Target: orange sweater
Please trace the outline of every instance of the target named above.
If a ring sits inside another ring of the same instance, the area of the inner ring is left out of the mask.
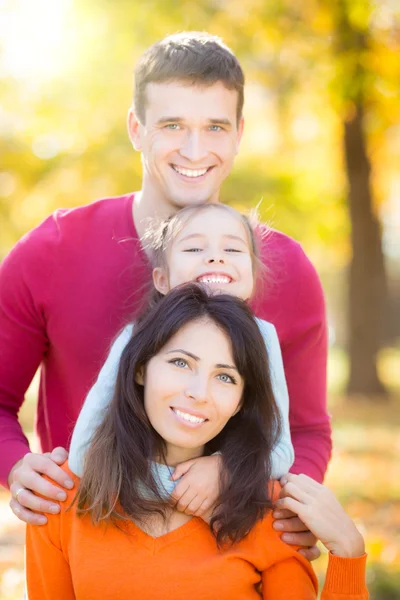
[[[317,582],[310,563],[290,546],[282,542],[273,528],[271,514],[259,522],[245,539],[227,550],[219,551],[209,528],[202,520],[195,518],[178,528],[158,538],[152,538],[131,522],[128,526],[129,535],[110,525],[93,526],[89,517],[78,517],[73,509],[66,511],[75,494],[72,490],[59,515],[49,516],[47,526],[27,526],[27,584],[29,600],[124,600],[131,598],[142,600],[172,599],[179,600],[256,600],[260,597],[254,586],[262,581],[263,597],[272,600],[314,600],[317,596]],[[365,583],[365,557],[347,559],[330,556],[326,580],[321,600],[367,600],[368,592]],[[78,485],[79,480],[67,469],[65,469]]]

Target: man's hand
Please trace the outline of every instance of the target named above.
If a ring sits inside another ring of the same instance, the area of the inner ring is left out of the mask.
[[[281,539],[285,542],[291,545],[295,545],[303,547],[297,551],[310,561],[317,559],[321,553],[316,544],[318,540],[314,534],[309,529],[298,516],[297,514],[284,508],[276,507],[272,515],[276,519],[273,524],[274,529],[282,533]],[[287,481],[287,476],[284,476],[281,480],[282,489],[280,493],[281,500],[287,496],[287,491],[284,486]]]
[[[176,509],[186,514],[202,518],[208,522],[211,514],[220,492],[219,486],[221,466],[221,456],[219,454],[190,460],[180,464],[176,468],[172,477],[175,481],[180,479],[172,494],[172,499],[175,504]]]
[[[44,525],[47,521],[47,517],[43,513],[57,514],[61,508],[58,503],[52,502],[35,495],[36,493],[50,500],[63,501],[67,498],[66,492],[44,479],[42,475],[45,475],[59,485],[67,489],[71,489],[74,483],[58,465],[62,465],[68,458],[68,452],[63,448],[59,447],[54,449],[51,453],[41,454],[28,453],[11,469],[8,480],[12,497],[10,504],[12,511],[20,520],[33,525]]]

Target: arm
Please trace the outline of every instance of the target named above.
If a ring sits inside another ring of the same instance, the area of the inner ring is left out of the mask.
[[[50,517],[48,524],[42,527],[28,525],[26,535],[26,578],[27,594],[30,600],[74,600],[75,598],[70,568],[61,546],[59,531],[61,515]]]
[[[74,429],[70,445],[69,466],[73,473],[81,477],[83,472],[84,460],[87,449],[92,437],[102,420],[105,411],[112,399],[120,360],[122,352],[130,338],[132,334],[133,326],[130,324],[125,327],[115,341],[94,385],[88,393]]]
[[[61,492],[60,488],[44,481],[41,475],[45,473],[63,487],[65,483],[65,474],[56,463],[61,464],[66,458],[67,452],[60,448],[53,458],[47,456],[29,453],[29,444],[18,421],[18,412],[24,400],[25,393],[35,373],[46,354],[48,346],[46,315],[48,286],[53,274],[54,247],[50,251],[48,246],[49,234],[51,240],[55,229],[51,216],[47,221],[22,239],[4,260],[0,268],[0,477],[0,483],[9,488],[13,496],[10,505],[13,511],[22,521],[40,524],[42,516],[37,512],[50,512],[51,503],[36,497],[29,490],[34,490],[46,497],[56,499]]]
[[[289,397],[286,382],[281,351],[278,338],[275,327],[272,324],[260,319],[256,319],[257,323],[262,334],[266,345],[268,354],[272,385],[276,403],[280,412],[281,420],[281,435],[277,444],[272,453],[272,478],[278,479],[290,470],[294,461],[294,451],[291,439],[289,421]]]

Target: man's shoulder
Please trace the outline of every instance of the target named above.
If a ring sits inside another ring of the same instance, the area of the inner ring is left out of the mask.
[[[101,199],[86,205],[67,209],[61,208],[56,210],[37,226],[23,236],[16,245],[11,254],[14,253],[35,256],[38,252],[42,257],[44,251],[50,256],[57,246],[68,245],[73,246],[86,240],[90,243],[110,232],[123,236],[134,233],[132,214],[131,210],[134,193],[121,196]]]

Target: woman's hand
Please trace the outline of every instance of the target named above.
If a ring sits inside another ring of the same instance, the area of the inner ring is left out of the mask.
[[[282,486],[281,498],[276,502],[276,510],[285,509],[297,514],[299,518],[308,528],[325,546],[332,554],[344,557],[357,557],[365,554],[364,540],[354,524],[332,492],[327,488],[305,475],[288,474],[283,477],[280,482]]]
[[[180,464],[176,468],[171,478],[176,481],[180,480],[176,486],[171,496],[176,509],[186,514],[202,518],[208,521],[220,492],[219,486],[221,465],[222,460],[220,455],[215,455],[193,459]]]

